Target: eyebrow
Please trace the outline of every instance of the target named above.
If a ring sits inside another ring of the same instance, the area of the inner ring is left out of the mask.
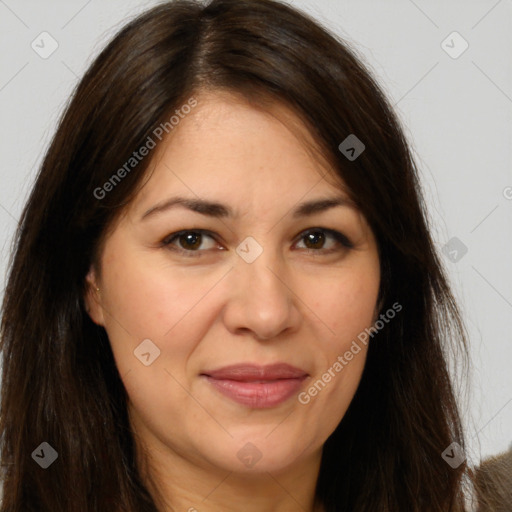
[[[222,218],[237,217],[229,206],[216,202],[209,201],[202,199],[196,199],[177,196],[166,200],[148,209],[141,217],[141,221],[158,214],[163,213],[177,207],[181,207],[206,216],[217,218]],[[292,214],[293,218],[299,218],[326,211],[335,207],[348,207],[355,208],[354,203],[346,197],[340,196],[324,198],[309,201],[301,203],[293,210]]]

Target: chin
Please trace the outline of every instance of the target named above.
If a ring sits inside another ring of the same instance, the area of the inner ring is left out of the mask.
[[[274,474],[286,469],[297,462],[298,457],[304,457],[306,446],[302,445],[304,439],[294,439],[288,436],[286,439],[281,435],[268,434],[272,429],[266,428],[263,432],[238,436],[223,443],[217,442],[218,449],[212,453],[211,448],[217,443],[213,442],[207,446],[209,454],[205,453],[205,457],[216,466],[226,471],[249,475],[270,472]]]

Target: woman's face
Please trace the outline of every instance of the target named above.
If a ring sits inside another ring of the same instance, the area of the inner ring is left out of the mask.
[[[151,451],[200,466],[236,472],[278,471],[320,453],[321,447],[343,417],[360,381],[368,348],[356,338],[375,321],[380,275],[376,240],[361,213],[352,206],[345,193],[327,181],[318,162],[308,155],[296,133],[276,118],[286,118],[307,135],[296,117],[279,105],[271,116],[228,94],[197,95],[198,104],[170,133],[153,155],[152,174],[104,243],[98,276],[91,270],[88,279],[92,284],[87,299],[90,316],[107,331],[119,372],[128,393],[130,419],[139,439]],[[339,205],[321,206],[325,199],[340,199]]]

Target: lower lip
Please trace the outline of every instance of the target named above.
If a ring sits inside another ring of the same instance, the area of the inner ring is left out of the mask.
[[[303,381],[307,377],[284,379],[261,382],[245,382],[226,379],[215,379],[209,376],[204,376],[220,393],[238,403],[253,408],[269,408],[274,407],[284,402],[297,393]]]

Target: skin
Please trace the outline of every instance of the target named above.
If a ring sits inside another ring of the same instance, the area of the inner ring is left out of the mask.
[[[229,93],[212,92],[196,95],[198,103],[153,153],[150,179],[131,202],[105,240],[97,268],[92,267],[86,279],[90,285],[86,300],[92,320],[106,329],[119,371],[129,397],[129,413],[139,454],[147,453],[147,463],[140,457],[140,469],[162,510],[199,511],[293,512],[320,510],[313,500],[323,444],[342,419],[356,391],[366,359],[366,346],[308,403],[301,404],[296,395],[274,408],[257,409],[239,404],[222,395],[199,374],[206,370],[243,362],[266,364],[284,361],[309,373],[300,391],[307,391],[378,315],[376,304],[380,280],[378,252],[374,236],[361,213],[350,203],[296,219],[290,213],[302,201],[344,195],[342,182],[329,178],[320,161],[305,150],[304,140],[313,139],[296,116],[278,103],[264,111]],[[175,195],[212,200],[232,207],[235,217],[213,218],[178,206],[140,219],[146,211]],[[334,229],[346,235],[355,247],[348,250],[324,231],[325,240],[309,242],[304,232],[312,228]],[[148,338],[162,351],[152,364],[145,366],[134,355],[135,348]],[[264,250],[252,263],[247,263],[235,250],[250,235]],[[201,229],[213,232],[198,241],[174,240],[171,246],[161,243],[174,232]],[[262,457],[250,468],[237,457],[237,452],[249,442]],[[192,257],[174,252],[170,247],[183,248],[201,256]]]

